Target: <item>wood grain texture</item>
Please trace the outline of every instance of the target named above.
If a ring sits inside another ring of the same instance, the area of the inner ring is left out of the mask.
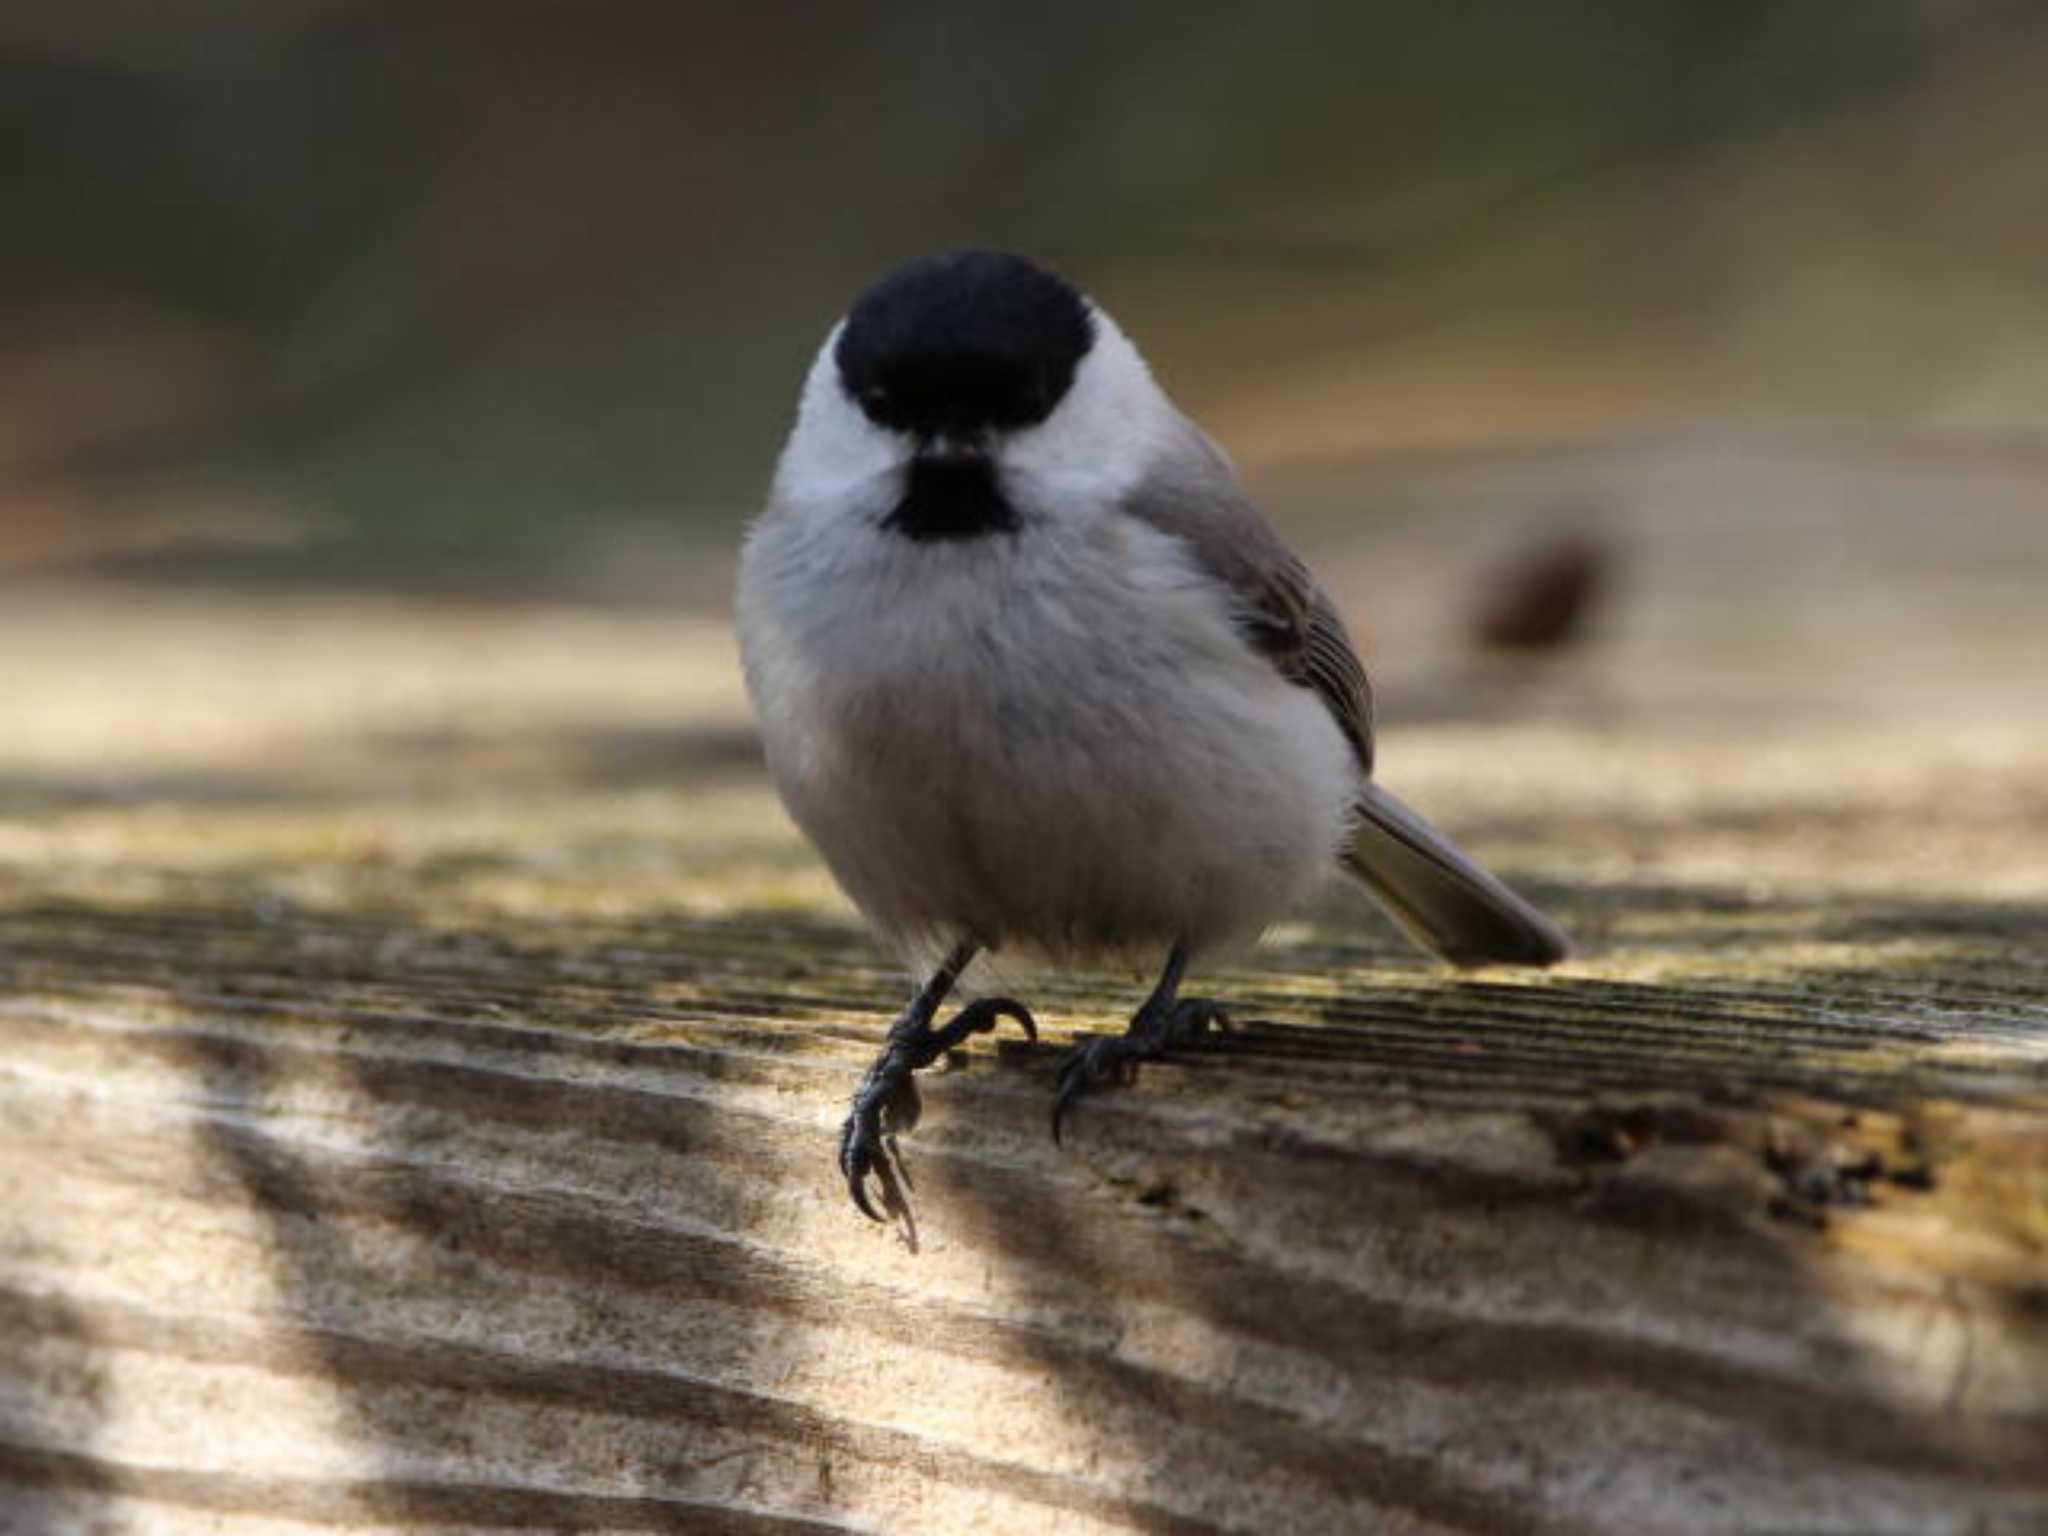
[[[830,1163],[836,1122],[903,988],[777,815],[753,765],[716,622],[81,588],[24,597],[0,617],[0,644],[32,663],[0,703],[0,1528],[245,1533],[354,1529],[994,1532],[2034,1531],[2048,1523],[2047,705],[2011,692],[1915,737],[1874,705],[1782,723],[1813,679],[1784,674],[1731,696],[1640,637],[1608,673],[1520,673],[1511,690],[1432,673],[1438,719],[1388,730],[1388,778],[1561,916],[1586,953],[1556,974],[1445,976],[1340,894],[1202,981],[1244,1021],[1236,1033],[1079,1109],[1064,1149],[1046,1134],[1055,1063],[1076,1032],[1113,1028],[1144,989],[1136,978],[1014,976],[1047,1028],[1041,1044],[983,1041],[925,1081],[926,1118],[906,1143],[916,1235],[860,1221]],[[1688,703],[1676,724],[1634,692],[1654,665]],[[1972,677],[2006,675],[2012,638],[1988,634]]]

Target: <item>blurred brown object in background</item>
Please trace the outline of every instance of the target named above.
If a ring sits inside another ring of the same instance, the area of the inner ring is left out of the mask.
[[[1610,543],[1588,532],[1551,533],[1518,546],[1478,579],[1471,620],[1472,634],[1481,650],[1529,653],[1567,646],[1584,635],[1589,618],[1610,591],[1614,563]]]

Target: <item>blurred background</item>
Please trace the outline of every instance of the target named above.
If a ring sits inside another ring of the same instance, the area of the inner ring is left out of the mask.
[[[446,767],[451,740],[580,730],[583,757],[659,770],[685,718],[707,723],[715,762],[750,753],[724,619],[736,543],[762,492],[809,356],[850,296],[897,259],[952,242],[1015,246],[1057,265],[1107,304],[1337,592],[1373,658],[1391,727],[1514,710],[1564,725],[1679,730],[1863,714],[1912,731],[1952,716],[2038,739],[2031,656],[2048,553],[2048,11],[2002,0],[1472,0],[1454,5],[1224,3],[532,4],[342,0],[13,0],[0,11],[0,152],[10,204],[0,277],[0,697],[14,796],[189,794],[179,764],[256,789],[287,771]],[[1503,650],[1572,656],[1566,693],[1492,686],[1467,663]]]
[[[696,535],[723,549],[759,496],[807,357],[849,295],[895,259],[949,242],[1015,245],[1060,266],[1121,316],[1182,402],[1228,442],[1251,474],[1699,423],[1829,423],[1896,437],[2032,443],[2048,423],[2048,158],[2039,127],[2048,74],[2048,14],[1999,0],[1561,0],[1557,4],[1331,5],[901,3],[850,11],[791,4],[379,4],[361,0],[12,0],[0,15],[0,152],[10,204],[0,275],[0,565],[133,558],[304,580],[569,587],[583,595],[672,596]]]

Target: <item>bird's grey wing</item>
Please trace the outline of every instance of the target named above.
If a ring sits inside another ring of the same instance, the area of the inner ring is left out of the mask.
[[[1182,541],[1199,566],[1229,591],[1239,631],[1286,679],[1315,690],[1352,747],[1363,773],[1370,774],[1373,760],[1373,709],[1369,681],[1336,608],[1242,488],[1227,458],[1195,425],[1184,421],[1184,439],[1123,507],[1128,514]]]
[[[1563,957],[1569,948],[1563,932],[1406,805],[1369,780],[1373,762],[1372,701],[1368,679],[1333,604],[1240,487],[1226,457],[1189,422],[1185,439],[1125,507],[1131,515],[1183,541],[1201,567],[1230,590],[1241,632],[1288,679],[1315,690],[1351,744],[1367,782],[1361,783],[1354,827],[1342,861],[1415,941],[1459,965],[1498,963],[1548,965]]]

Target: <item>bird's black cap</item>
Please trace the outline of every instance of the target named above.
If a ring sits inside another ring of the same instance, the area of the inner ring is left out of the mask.
[[[971,248],[919,258],[892,270],[857,299],[836,346],[835,358],[844,386],[870,420],[886,427],[927,437],[966,435],[982,429],[1014,429],[1042,422],[1062,399],[1095,336],[1087,302],[1068,282],[1024,257]]]

